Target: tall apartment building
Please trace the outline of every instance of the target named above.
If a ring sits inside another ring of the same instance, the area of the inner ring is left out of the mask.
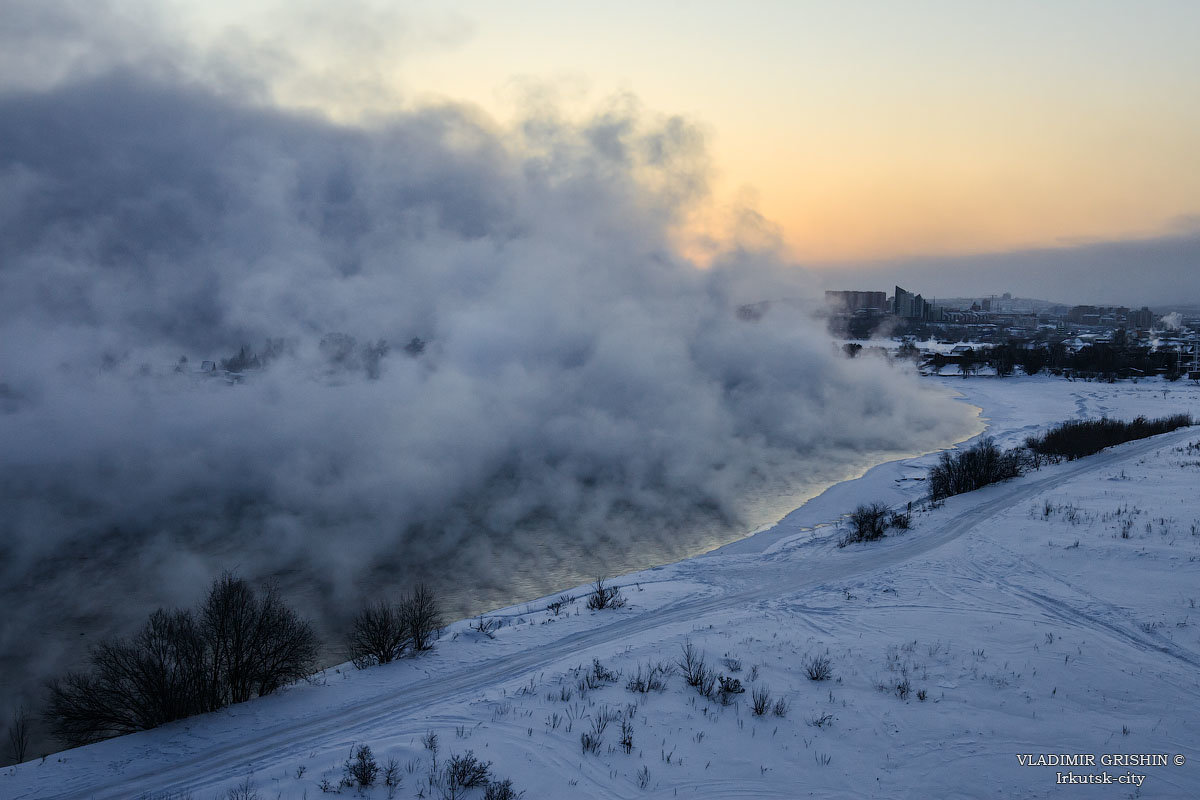
[[[832,309],[839,311],[850,313],[861,311],[874,311],[883,312],[887,310],[887,300],[885,292],[864,291],[825,291],[825,303]]]
[[[939,310],[926,300],[919,294],[913,294],[896,285],[892,310],[897,317],[908,319],[927,321],[936,321],[941,317]]]

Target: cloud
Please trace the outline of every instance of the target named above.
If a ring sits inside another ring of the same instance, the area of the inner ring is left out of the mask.
[[[0,584],[9,595],[0,641],[6,674],[40,675],[76,661],[86,641],[126,628],[157,604],[189,602],[218,569],[279,578],[288,594],[331,629],[362,601],[423,577],[448,590],[452,609],[461,613],[702,550],[746,530],[758,511],[750,497],[768,481],[799,493],[857,471],[879,456],[931,449],[975,431],[969,409],[919,388],[914,376],[868,359],[844,360],[800,305],[775,302],[757,322],[738,318],[740,304],[807,294],[806,279],[765,249],[744,245],[700,271],[673,250],[672,231],[708,185],[702,137],[682,118],[661,118],[620,101],[581,121],[541,112],[503,128],[467,106],[424,106],[352,126],[277,108],[166,69],[144,73],[118,63],[109,70],[0,95],[0,500]],[[235,385],[197,370],[202,361],[233,357],[245,345],[260,363]]]

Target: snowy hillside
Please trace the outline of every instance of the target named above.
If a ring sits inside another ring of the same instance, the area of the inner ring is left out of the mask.
[[[840,517],[861,502],[916,503],[932,455],[884,465],[826,492],[766,531],[698,558],[621,577],[624,608],[586,609],[586,586],[555,612],[548,597],[488,615],[499,628],[480,634],[469,619],[451,625],[431,654],[361,671],[345,665],[280,694],[158,729],[66,752],[0,772],[0,798],[223,797],[241,787],[241,796],[315,798],[338,789],[349,755],[367,744],[381,769],[373,788],[341,787],[342,796],[440,797],[447,787],[430,769],[470,752],[529,798],[1058,797],[1199,797],[1200,783],[1200,429],[1193,427],[1041,470],[915,513],[913,529],[876,543],[837,547]],[[980,409],[1000,444],[1017,444],[1031,431],[1066,418],[1200,413],[1200,387],[1156,382],[1108,385],[1041,379],[947,381]],[[717,673],[740,682],[745,693],[706,697],[685,682],[679,663],[687,643]],[[1047,754],[1092,754],[1096,767],[1024,766]],[[1102,755],[1165,754],[1167,765],[1102,765]],[[1109,775],[1114,785],[1079,788],[1055,783],[1064,773]],[[659,666],[667,667],[664,688],[634,689]],[[384,786],[383,770],[391,760],[399,786]],[[484,797],[483,787],[457,796]]]

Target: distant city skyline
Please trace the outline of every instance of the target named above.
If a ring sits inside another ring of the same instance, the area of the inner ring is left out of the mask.
[[[1082,244],[1068,248],[1044,249],[925,259],[899,259],[859,265],[829,265],[811,270],[818,288],[876,290],[896,284],[922,286],[927,297],[985,297],[1009,292],[1016,296],[1035,298],[1068,305],[1081,304],[1147,306],[1200,306],[1200,230],[1155,238]]]

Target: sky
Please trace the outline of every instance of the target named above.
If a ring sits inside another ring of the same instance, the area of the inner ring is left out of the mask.
[[[485,2],[453,0],[436,4],[363,0],[344,3],[223,0],[108,0],[93,5],[109,7],[134,31],[168,31],[177,42],[205,51],[210,61],[252,54],[270,101],[350,121],[433,103],[468,104],[502,125],[549,104],[565,115],[636,108],[688,121],[704,139],[707,200],[692,207],[677,237],[681,250],[702,264],[745,232],[743,222],[751,213],[789,257],[829,277],[878,274],[897,279],[914,263],[977,276],[1001,253],[1065,251],[1084,245],[1166,239],[1184,262],[1199,263],[1200,161],[1195,152],[1200,126],[1200,5],[1182,0],[1131,2],[718,2]],[[1113,288],[1146,303],[1179,299],[1171,286],[1188,277],[1172,270],[1159,281]],[[1028,287],[1054,293],[1078,288],[1078,276],[1065,265],[1063,280]],[[943,295],[988,281],[949,280]],[[35,80],[48,81],[55,71],[42,65]],[[979,293],[1024,288],[980,285]]]
[[[967,252],[1049,245],[1086,237],[1121,237],[1164,232],[1176,218],[1200,209],[1200,162],[1194,155],[1200,132],[1200,7],[1193,3],[1008,3],[955,1],[942,3],[565,3],[451,5],[474,25],[456,46],[414,58],[406,76],[415,90],[466,97],[495,108],[505,81],[517,76],[577,78],[600,93],[630,90],[651,107],[698,118],[710,126],[712,154],[727,198],[750,186],[764,215],[778,222],[799,258],[837,260]]]
[[[444,99],[471,102],[502,120],[550,94],[567,107],[630,102],[701,125],[711,163],[711,205],[692,219],[693,231],[728,239],[731,219],[747,206],[772,223],[791,257],[815,267],[1059,248],[1193,233],[1200,210],[1200,47],[1200,5],[1184,0],[1143,2],[751,2],[512,2],[385,3],[360,1],[332,12],[319,2],[291,15],[285,34],[293,53],[326,78],[287,86],[278,96],[344,116],[398,104]],[[224,1],[190,5],[187,27],[194,37],[225,36],[231,23],[261,32],[281,25],[278,6]],[[328,90],[348,76],[357,90]],[[703,243],[691,240],[689,251],[703,257]]]

